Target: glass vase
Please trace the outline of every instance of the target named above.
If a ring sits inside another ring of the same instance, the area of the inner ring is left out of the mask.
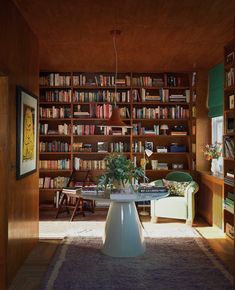
[[[218,175],[219,173],[219,168],[218,159],[215,159],[215,158],[211,160],[211,171],[213,174],[214,175]]]

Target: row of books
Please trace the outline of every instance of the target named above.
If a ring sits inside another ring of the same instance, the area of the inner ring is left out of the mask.
[[[227,196],[224,200],[224,209],[225,209],[233,214],[234,212],[234,200],[233,200],[228,197]]]
[[[132,128],[132,134],[135,135],[159,135],[160,133],[159,129],[159,125],[153,125],[153,128],[149,128],[143,127],[142,128],[141,123],[134,123]]]
[[[114,86],[115,84],[119,86],[130,86],[132,81],[132,86],[148,86],[150,87],[155,86],[159,87],[168,86],[176,87],[177,86],[183,86],[188,85],[188,81],[184,78],[170,73],[158,74],[151,76],[152,75],[133,76],[131,80],[131,75],[120,75],[120,73],[115,81],[115,74],[86,74],[82,73],[71,76],[70,74],[62,73],[45,73],[40,76],[40,86],[70,86],[72,82],[73,86]]]
[[[116,152],[120,153],[125,152],[130,152],[130,144],[125,142],[112,142],[109,144],[110,148],[110,152]]]
[[[182,102],[189,103],[190,99],[190,90],[183,90],[184,93],[172,94],[169,89],[167,89],[161,88],[155,91],[154,93],[151,89],[151,93],[148,89],[142,88],[141,91],[141,96],[138,89],[136,89],[132,90],[132,97],[134,102],[156,101],[163,102]]]
[[[40,86],[70,86],[71,84],[71,76],[69,75],[57,73],[48,73],[50,74],[45,74],[40,76],[40,81],[39,79]]]
[[[73,147],[73,152],[92,152],[92,144],[85,143],[85,144],[82,142],[75,142],[77,143],[73,143],[72,149]]]
[[[107,86],[116,86],[114,85],[121,86],[130,86],[131,81],[131,77],[128,75],[122,76],[124,77],[118,77],[115,81],[115,75],[110,75],[98,74],[91,76],[93,75],[78,74],[80,75],[77,75],[73,76],[73,85],[76,86],[102,86],[100,87]]]
[[[182,102],[189,103],[190,99],[190,90],[185,90],[185,95],[181,93],[175,94],[169,94],[169,89],[160,89],[159,91],[159,95],[153,95],[152,93],[150,94],[151,93],[145,90],[147,89],[142,88],[141,92],[142,102],[147,101],[152,101],[171,102]]]
[[[234,187],[234,178],[229,177],[225,176],[224,179],[224,183],[233,187]]]
[[[153,76],[149,75],[141,76],[133,76],[132,79],[132,85],[135,86],[145,86],[149,87],[154,86],[170,86],[174,87],[179,86],[183,86],[188,85],[188,80],[185,79],[179,76],[177,76],[173,74],[167,73],[163,73],[165,74],[160,74]]]
[[[39,163],[39,168],[42,169],[47,170],[47,169],[64,170],[69,170],[71,167],[71,160],[69,159],[63,159],[59,160],[40,160]]]
[[[67,143],[69,142],[65,142],[54,140],[50,142],[40,142],[39,144],[39,148],[40,152],[70,152],[71,150],[71,144]]]
[[[132,144],[132,149],[133,153],[143,153],[144,155],[144,149],[149,148],[147,149],[153,150],[153,142],[144,141],[146,142],[144,142],[140,140],[141,141],[134,141]],[[152,144],[150,149],[149,147],[149,143]]]
[[[87,125],[73,125],[73,134],[80,135],[95,135],[95,131],[96,127],[95,125],[85,124]]]
[[[161,107],[159,106],[155,108],[149,108],[145,107],[141,108],[133,108],[133,118],[138,119],[179,119],[188,118],[189,116],[189,110],[184,108],[185,107],[179,106],[172,107],[166,106],[168,107]]]
[[[224,140],[224,157],[230,158],[234,159],[234,142],[232,137],[228,136],[226,136]]]
[[[74,159],[74,168],[77,170],[105,170],[106,168],[106,161],[104,160],[84,160],[80,158],[76,157]]]
[[[116,102],[130,102],[130,91],[118,91],[115,97],[115,93],[114,91],[104,90],[103,91],[99,90],[100,91],[75,91],[73,94],[73,101],[76,102],[105,102],[114,103],[114,100],[116,100]]]
[[[95,104],[94,103],[89,105],[89,109],[88,107],[84,109],[81,105],[76,105],[74,108],[74,117],[79,118],[97,118],[106,119],[110,118],[110,117],[112,113],[112,105],[108,103],[106,104],[101,105]],[[123,118],[130,118],[130,112],[128,107],[121,107],[120,109],[119,107],[120,115]]]
[[[156,76],[154,77],[146,75],[147,76],[140,76],[132,77],[132,85],[135,86],[150,86],[148,87],[155,86],[164,86],[165,84],[164,80],[164,76],[162,75]]]
[[[39,188],[41,189],[45,188],[44,189],[54,188],[55,189],[62,189],[62,188],[67,186],[69,179],[69,177],[59,176],[57,177],[40,177],[39,180]]]
[[[72,91],[70,90],[46,90],[40,94],[40,101],[43,102],[71,102]]]
[[[67,123],[57,125],[57,129],[51,129],[49,128],[49,124],[45,123],[40,123],[39,128],[40,134],[43,135],[70,135],[72,130],[71,124],[65,124]]]
[[[232,171],[227,171],[225,175],[225,176],[229,178],[234,179],[234,172]]]
[[[40,106],[39,112],[40,118],[70,118],[71,116],[71,111],[70,107],[57,107],[53,106],[49,108],[41,107]]]

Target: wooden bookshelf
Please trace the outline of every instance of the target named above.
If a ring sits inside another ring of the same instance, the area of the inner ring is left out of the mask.
[[[234,126],[235,112],[234,102],[235,90],[235,80],[234,76],[235,64],[235,43],[233,39],[229,44],[225,46],[224,51],[224,109],[224,134],[223,138],[224,154],[224,230],[226,233],[226,225],[228,224],[234,227],[234,185],[235,163],[234,155],[235,153],[234,147],[235,139],[235,130]]]
[[[119,73],[117,87],[117,103],[122,112],[122,119],[133,128],[124,130],[121,135],[114,135],[109,131],[99,127],[109,118],[114,97],[115,83],[114,73],[82,73],[66,72],[62,73],[50,72],[41,72],[40,77],[40,149],[40,161],[48,161],[49,166],[55,160],[70,159],[70,167],[62,170],[47,168],[40,169],[40,178],[54,179],[59,177],[66,178],[71,174],[75,164],[75,157],[92,164],[91,175],[93,181],[104,172],[91,160],[97,160],[97,164],[112,152],[121,152],[133,160],[137,166],[141,166],[141,160],[144,156],[144,146],[152,146],[153,154],[149,158],[146,168],[146,173],[150,181],[164,177],[168,173],[174,170],[181,170],[193,173],[195,166],[195,154],[192,149],[192,143],[196,143],[195,133],[196,117],[192,117],[196,101],[195,73]],[[53,181],[49,188],[41,188],[40,203],[53,201],[54,192],[67,184],[61,184],[53,190]],[[107,152],[98,152],[102,141],[108,148]],[[184,152],[172,152],[171,147],[175,142],[178,149]],[[183,135],[171,135],[173,131],[180,128]],[[157,148],[165,146],[169,152],[158,152]],[[174,169],[172,164],[181,164],[182,168]],[[159,167],[154,168],[152,160],[157,160]],[[169,130],[163,131],[160,125],[167,125]],[[66,144],[66,149],[60,144]],[[78,174],[83,172],[78,170]]]

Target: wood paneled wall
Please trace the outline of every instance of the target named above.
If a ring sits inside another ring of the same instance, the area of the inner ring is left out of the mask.
[[[8,162],[9,154],[7,141],[8,139],[8,134],[9,130],[8,129],[9,125],[8,118],[8,78],[0,75],[0,136],[0,170],[1,168],[0,181],[1,188],[0,195],[0,289],[4,289],[7,276],[6,266],[7,254],[6,256],[7,242],[7,223],[8,225],[7,216],[7,190],[8,170],[3,170]]]
[[[195,143],[197,144],[196,149],[196,169],[199,170],[209,170],[210,163],[209,162],[205,160],[204,155],[202,150],[204,145],[211,142],[211,121],[208,117],[207,97],[208,93],[208,71],[206,70],[204,71],[198,71],[197,74],[197,124],[196,129],[197,127],[196,138],[197,142]]]
[[[5,289],[10,282],[38,239],[39,202],[38,181],[38,172],[20,180],[16,181],[16,85],[21,85],[38,96],[39,48],[37,39],[13,3],[8,0],[1,0],[0,11],[0,71],[8,77],[8,91],[1,92],[0,111],[0,169],[1,174],[0,183],[0,224],[1,228],[0,247],[1,250],[0,255],[1,260],[0,267],[0,289]]]

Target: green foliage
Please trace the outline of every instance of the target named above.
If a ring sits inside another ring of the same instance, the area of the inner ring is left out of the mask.
[[[143,169],[139,167],[135,167],[132,161],[131,160],[126,158],[126,156],[119,154],[115,154],[115,153],[110,155],[105,158],[106,162],[107,169],[106,173],[99,178],[99,186],[102,187],[109,187],[112,189],[114,183],[116,183],[123,186],[124,187],[126,183],[129,183],[132,187],[132,184],[133,180],[138,181],[140,177],[145,178],[144,174]]]

